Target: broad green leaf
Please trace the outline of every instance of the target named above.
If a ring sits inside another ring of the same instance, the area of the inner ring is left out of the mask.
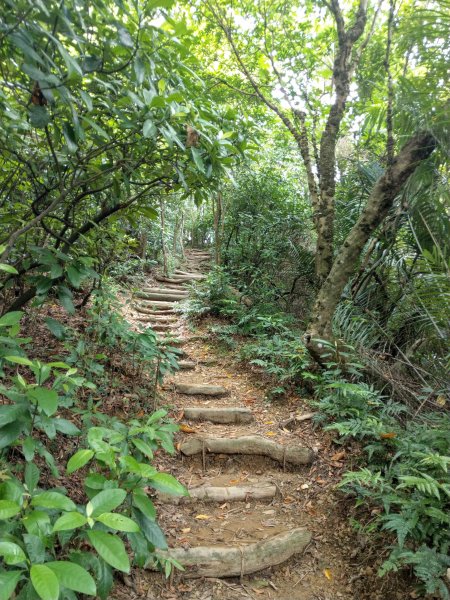
[[[24,410],[23,406],[16,404],[11,405],[6,405],[0,406],[0,428],[10,423],[13,423],[22,413],[23,415]]]
[[[28,394],[31,398],[37,402],[47,416],[53,415],[56,411],[58,407],[58,395],[56,391],[42,387],[37,387],[30,390]]]
[[[50,523],[50,517],[46,512],[35,510],[36,511],[29,512],[22,520],[25,527],[28,532],[29,533],[38,535],[39,534],[50,529],[49,525]]]
[[[149,519],[142,513],[137,509],[133,509],[133,515],[146,539],[150,542],[156,547],[164,550],[167,549],[167,542],[164,534],[157,523],[153,520]]]
[[[7,313],[0,317],[0,327],[9,326],[15,325],[15,324],[19,323],[24,313],[20,311],[14,311]]]
[[[153,451],[151,447],[144,441],[139,438],[132,438],[131,440],[135,447],[146,456],[151,459],[153,459]]]
[[[68,511],[75,511],[76,506],[72,500],[66,496],[58,492],[51,491],[47,491],[33,497],[31,503],[34,506],[52,509],[58,509]]]
[[[66,332],[66,328],[59,322],[53,318],[47,317],[46,319],[45,317],[45,322],[48,328],[51,332],[57,339],[62,340],[64,337]]]
[[[53,527],[53,532],[62,531],[66,531],[75,529],[83,526],[87,523],[87,519],[81,514],[77,512],[68,512],[59,517],[55,523]]]
[[[198,169],[203,173],[205,173],[205,168],[203,160],[200,152],[199,149],[195,148],[196,147],[191,147],[191,152],[195,163]]]
[[[28,436],[23,442],[22,446],[22,450],[26,461],[29,462],[33,460],[36,448],[36,441],[30,436]]]
[[[23,424],[19,421],[15,421],[10,423],[9,423],[0,429],[0,449],[5,448],[15,443],[23,428]]]
[[[19,356],[5,356],[6,357],[4,358],[10,362],[22,365],[30,366],[34,365],[32,361],[25,357]]]
[[[119,513],[114,513],[109,512],[99,515],[96,520],[109,527],[116,530],[126,532],[139,532],[140,530],[139,526],[131,519]]]
[[[13,565],[27,561],[26,560],[26,556],[24,552],[20,546],[12,542],[6,541],[0,541],[0,556],[2,556],[4,560],[7,565]]]
[[[100,556],[110,565],[116,569],[123,572],[129,573],[130,569],[130,563],[124,544],[120,538],[111,534],[100,531],[88,531],[88,538]]]
[[[91,575],[82,567],[72,562],[66,561],[55,561],[53,562],[46,563],[46,566],[54,572],[60,584],[64,587],[73,591],[92,596],[96,595],[96,587],[95,582]]]
[[[189,495],[187,489],[175,479],[172,475],[165,473],[158,473],[151,478],[149,482],[151,486],[158,490],[169,494],[186,496]]]
[[[46,108],[43,106],[36,105],[35,107],[34,105],[30,107],[30,123],[32,127],[39,128],[45,128],[50,122],[50,115]]]
[[[29,492],[32,493],[36,487],[39,481],[40,476],[40,472],[37,466],[31,462],[27,462],[25,469],[24,480],[26,485]]]
[[[79,270],[72,266],[67,267],[67,276],[70,282],[75,288],[79,288],[81,284],[83,277]]]
[[[22,574],[22,571],[16,570],[10,571],[4,571],[0,573],[0,600],[7,600],[11,597],[14,592],[18,582]]]
[[[126,497],[126,491],[121,489],[108,489],[100,492],[89,501],[86,507],[86,513],[88,517],[95,517],[103,513],[112,511],[113,510],[123,503]]]
[[[144,122],[143,127],[143,136],[146,138],[151,137],[155,137],[157,133],[157,129],[154,123],[151,119],[148,119]]]
[[[148,519],[153,520],[156,518],[156,511],[152,501],[148,497],[143,488],[138,488],[133,491],[133,502],[134,506],[138,508]]]
[[[9,500],[0,500],[0,520],[7,519],[16,515],[20,512],[21,508],[19,504]]]
[[[59,594],[59,582],[54,572],[46,566],[41,564],[33,565],[30,570],[30,575],[33,586],[35,590],[42,600],[58,600]]]
[[[77,435],[81,433],[80,429],[70,421],[66,419],[59,418],[54,419],[54,423],[56,430],[66,435]]]
[[[12,274],[18,274],[18,271],[12,266],[7,264],[1,263],[0,264],[0,270]]]

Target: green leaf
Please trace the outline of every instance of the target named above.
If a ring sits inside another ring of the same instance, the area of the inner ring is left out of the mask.
[[[73,591],[92,596],[96,595],[96,587],[95,582],[91,575],[82,567],[72,562],[66,561],[53,561],[46,564],[56,575],[60,584],[64,587]]]
[[[1,263],[0,264],[0,270],[12,274],[18,274],[18,271],[12,266],[7,264]]]
[[[6,405],[0,406],[0,428],[10,423],[13,423],[22,413],[23,415],[24,410],[23,406],[16,404],[11,405]]]
[[[17,439],[21,432],[24,425],[19,421],[15,421],[8,424],[0,429],[0,449],[7,447],[17,441]]]
[[[22,574],[22,571],[15,570],[13,571],[5,571],[0,573],[0,600],[7,600],[11,597],[14,592],[18,582]]]
[[[138,450],[144,454],[146,456],[151,459],[153,459],[153,451],[149,445],[144,441],[139,438],[132,438],[132,442]]]
[[[81,468],[89,462],[94,455],[94,451],[89,449],[81,449],[76,452],[69,460],[67,464],[67,469],[66,467],[67,474],[70,474],[77,470]]]
[[[0,541],[0,556],[2,556],[4,560],[7,565],[13,565],[27,561],[26,560],[26,556],[24,552],[20,546],[14,543],[6,541]]]
[[[131,519],[121,514],[117,513],[106,512],[96,517],[96,520],[109,527],[116,530],[126,532],[139,532],[140,530],[139,526]]]
[[[32,127],[39,128],[45,128],[49,124],[50,120],[50,115],[45,107],[37,105],[30,106],[30,123]]]
[[[77,151],[78,147],[75,132],[71,124],[67,123],[63,123],[63,133],[67,146],[69,153],[74,153]]]
[[[42,539],[38,535],[32,534],[23,534],[23,539],[25,544],[28,557],[31,563],[41,563],[45,562],[46,552],[44,544]]]
[[[19,513],[21,509],[20,505],[15,502],[8,500],[0,500],[0,519],[7,519]]]
[[[29,462],[33,460],[36,448],[36,441],[30,436],[29,436],[23,441],[22,446],[22,450],[26,461]]]
[[[88,517],[95,517],[103,513],[112,511],[113,510],[123,503],[126,497],[126,491],[121,489],[108,489],[100,492],[89,501],[86,507],[86,513]]]
[[[28,366],[32,366],[33,365],[32,361],[25,357],[17,356],[5,356],[5,359],[9,361],[14,363]]]
[[[85,104],[88,111],[89,112],[91,112],[93,109],[93,105],[92,100],[87,92],[80,90],[80,94]]]
[[[152,138],[156,136],[157,133],[157,129],[154,123],[151,119],[148,119],[144,122],[143,127],[143,136],[146,138],[152,137]]]
[[[83,526],[87,523],[87,519],[81,514],[77,512],[68,512],[59,517],[55,523],[53,527],[53,532],[62,531],[66,531],[75,529]]]
[[[0,319],[0,327],[11,326],[17,324],[20,320],[24,314],[23,312],[19,311],[13,311],[3,315]]]
[[[27,393],[31,398],[37,402],[47,416],[53,415],[56,411],[58,407],[58,395],[56,391],[42,387],[37,387],[32,389]]]
[[[68,288],[64,286],[60,286],[58,289],[58,298],[60,303],[66,311],[70,314],[74,314],[75,309],[72,298],[72,294]]]
[[[203,160],[200,151],[196,148],[195,147],[191,147],[191,152],[195,163],[198,169],[203,173],[205,173],[205,168]]]
[[[164,534],[158,525],[154,520],[149,519],[142,513],[137,509],[133,509],[133,515],[146,539],[150,542],[156,547],[164,550],[167,549],[167,542],[165,538]]]
[[[47,326],[50,331],[57,339],[62,340],[65,336],[66,332],[66,328],[59,322],[52,318],[48,317],[44,319]]]
[[[33,462],[28,462],[25,468],[24,480],[29,492],[32,493],[36,487],[40,477],[40,472],[37,466]]]
[[[30,573],[31,580],[35,590],[42,600],[58,600],[59,594],[59,583],[57,577],[51,569],[44,565],[40,564],[31,566]]]
[[[148,519],[153,520],[156,518],[156,511],[152,501],[148,497],[143,488],[138,488],[133,491],[133,505],[139,509]]]
[[[186,496],[189,495],[187,489],[175,479],[172,475],[165,473],[158,473],[151,478],[149,482],[151,486],[158,490],[169,494]]]
[[[76,426],[70,421],[66,419],[59,418],[54,419],[54,423],[56,430],[66,435],[76,435],[81,433],[80,429]]]
[[[66,496],[58,492],[47,491],[33,497],[31,503],[34,506],[52,509],[58,509],[68,511],[75,511],[76,506],[72,500]]]
[[[124,545],[121,539],[111,534],[100,531],[89,531],[87,535],[90,541],[100,556],[110,565],[116,569],[123,572],[129,573],[130,569],[130,562]]]
[[[79,288],[82,281],[83,277],[79,270],[72,266],[67,267],[67,276],[70,282],[75,288]]]

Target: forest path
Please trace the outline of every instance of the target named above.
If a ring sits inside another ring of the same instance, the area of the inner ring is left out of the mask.
[[[236,362],[231,355],[222,351],[209,335],[205,323],[195,330],[176,311],[177,303],[189,295],[186,284],[203,278],[212,258],[205,251],[187,251],[186,264],[169,278],[157,277],[157,284],[146,286],[135,295],[134,318],[146,322],[162,336],[174,337],[184,356],[180,371],[166,381],[162,388],[163,403],[182,427],[176,437],[177,455],[158,457],[160,468],[173,474],[190,490],[191,498],[155,497],[159,522],[168,539],[170,554],[187,567],[184,573],[176,571],[169,583],[160,573],[138,570],[126,581],[131,588],[116,589],[114,597],[214,600],[218,599],[265,598],[275,600],[321,600],[378,598],[365,593],[373,559],[349,528],[346,507],[333,490],[343,469],[343,455],[326,434],[313,430],[308,406],[297,397],[276,403],[265,400],[267,384],[254,367]]]

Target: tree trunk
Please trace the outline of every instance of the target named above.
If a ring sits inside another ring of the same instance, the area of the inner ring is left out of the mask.
[[[160,213],[161,235],[162,252],[163,258],[163,273],[167,278],[168,272],[168,261],[166,244],[165,237],[165,210],[164,201],[161,197],[160,202]]]
[[[422,131],[413,136],[394,159],[392,165],[378,181],[375,185],[359,218],[347,236],[335,259],[330,272],[320,290],[315,303],[306,335],[306,340],[308,347],[314,355],[319,356],[323,353],[321,344],[313,341],[317,339],[332,340],[332,319],[344,289],[358,263],[365,245],[373,233],[386,217],[403,185],[421,162],[428,158],[436,146],[436,141],[431,133]]]
[[[222,193],[218,191],[217,197],[215,201],[213,199],[214,217],[215,257],[215,261],[216,265],[221,265],[221,256],[222,234],[223,226],[222,228],[223,214]]]

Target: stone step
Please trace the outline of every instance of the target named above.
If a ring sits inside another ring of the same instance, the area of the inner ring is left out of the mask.
[[[176,383],[174,384],[176,392],[186,395],[198,395],[217,396],[221,396],[228,395],[229,392],[222,386],[213,385],[207,384],[185,383]]]
[[[192,437],[181,443],[180,450],[185,456],[190,456],[207,452],[221,454],[252,455],[259,455],[266,456],[283,464],[288,463],[295,465],[302,465],[311,464],[314,459],[314,453],[310,448],[292,445],[286,446],[257,435],[250,435],[234,438],[212,437],[199,438],[201,437]]]
[[[254,415],[249,409],[239,407],[223,408],[189,407],[184,409],[184,417],[189,420],[209,421],[213,423],[222,424],[240,424],[249,423],[254,420]]]

